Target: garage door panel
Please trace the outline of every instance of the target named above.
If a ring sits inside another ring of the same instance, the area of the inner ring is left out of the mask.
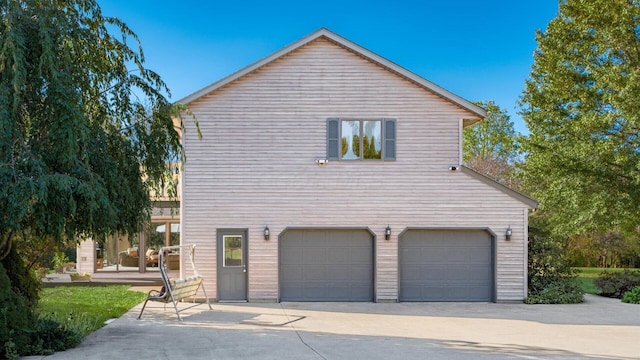
[[[491,298],[492,296],[491,291],[485,287],[480,287],[476,289],[472,289],[472,290],[469,295],[470,301],[486,301],[486,298]]]
[[[403,248],[401,252],[402,253],[402,257],[406,265],[407,264],[412,264],[421,263],[423,259],[423,256],[428,255],[428,254],[423,255],[420,249],[411,249]]]
[[[287,231],[280,239],[280,258],[281,300],[286,301],[371,301],[373,297],[373,240],[371,234],[362,230],[300,230],[296,229]],[[300,279],[298,275],[290,276],[286,273],[302,274]]]
[[[327,281],[344,279],[345,280],[350,279],[351,271],[349,267],[345,265],[332,265],[325,268],[326,273],[324,277]]]
[[[321,280],[325,279],[327,275],[326,272],[326,267],[323,265],[312,265],[308,264],[302,268],[303,278],[304,281],[314,281]]]
[[[446,271],[450,273],[447,275],[447,279],[454,281],[459,280],[471,282],[475,280],[487,280],[487,274],[486,268],[473,268],[463,265],[458,266],[450,266]],[[441,278],[442,274],[438,277]]]
[[[349,298],[353,300],[350,301],[356,301],[365,302],[372,301],[372,294],[370,294],[371,290],[371,288],[367,286],[367,287],[361,286],[363,287],[351,287],[350,290]],[[342,301],[340,300],[338,299],[338,301]]]
[[[302,298],[319,298],[325,296],[326,290],[326,289],[324,285],[316,285],[308,284],[304,286],[304,291],[302,295]]]
[[[493,254],[491,237],[487,232],[479,230],[411,230],[406,232],[400,240],[400,301],[491,301],[493,292]]]
[[[299,246],[310,247],[324,247],[325,245],[325,238],[324,234],[317,232],[315,233],[308,233],[303,237],[300,240]]]
[[[423,271],[421,270],[422,266],[406,266],[402,269],[404,269],[403,276],[403,281],[408,284],[411,281],[421,280],[422,276]]]
[[[340,301],[340,299],[349,298],[350,296],[349,291],[349,287],[341,284],[342,285],[326,285],[324,293],[323,293],[326,298],[326,301]]]
[[[444,301],[450,299],[451,295],[449,294],[449,290],[447,286],[439,285],[435,285],[431,286],[424,286],[421,293],[421,297],[429,298],[431,301]],[[452,299],[448,301],[452,301],[456,299]]]
[[[473,267],[469,269],[467,275],[468,273],[467,278],[472,281],[475,280],[480,281],[484,281],[491,276],[491,272],[487,270],[487,269],[486,265],[485,267]]]
[[[283,265],[281,268],[283,280],[288,282],[299,281],[303,280],[303,272],[300,266],[294,265]]]
[[[298,259],[298,263],[302,261],[302,248],[300,247],[289,247],[282,250],[282,256],[289,259]]]
[[[314,247],[302,248],[302,256],[301,261],[295,263],[302,264],[326,264],[327,253],[326,255],[327,250],[324,248]]]
[[[372,273],[372,269],[370,266],[356,265],[350,268],[350,278],[353,279],[358,279],[363,282],[371,282],[373,278]]]
[[[404,297],[412,299],[417,298],[422,298],[422,286],[418,286],[418,285],[414,286],[405,284],[402,289]]]
[[[326,250],[327,255],[325,260],[327,264],[344,264],[349,262],[349,253],[345,251],[339,247],[332,247]]]
[[[453,257],[458,253],[447,248],[440,247],[436,247],[428,251],[422,250],[421,253],[425,258],[425,260],[432,262],[436,264],[441,264],[453,262],[456,260]]]
[[[286,297],[297,298],[302,296],[303,292],[303,288],[302,283],[289,282],[290,286],[289,286],[285,289],[282,290],[281,296]]]
[[[470,300],[470,290],[472,289],[466,286],[450,286],[452,287],[447,287],[446,296],[449,299],[455,301],[463,301]]]
[[[440,260],[442,262],[446,262],[456,264],[465,264],[469,262],[471,256],[468,249],[447,249],[447,251],[443,251]]]
[[[372,253],[371,249],[367,248],[360,247],[360,248],[351,249],[349,256],[349,262],[352,264],[369,266],[372,262],[371,255],[372,257]]]
[[[440,279],[441,267],[437,266],[414,266],[406,270],[403,267],[403,280],[408,280],[420,282],[421,281],[436,281]]]
[[[444,270],[438,274],[432,277],[435,279],[442,280],[443,276],[446,276],[446,281],[452,283],[459,281],[463,281],[468,280],[469,274],[467,270],[461,269],[449,268],[451,269]],[[444,271],[447,274],[443,274]]]
[[[342,283],[308,283],[301,285],[301,291],[292,292],[287,290],[283,291],[283,301],[285,296],[295,297],[303,299],[322,299],[320,300],[312,300],[315,301],[346,301],[343,299],[351,299],[347,301],[371,301],[370,295],[368,295],[369,287],[367,286],[358,286],[346,285]],[[309,300],[300,300],[304,302]]]

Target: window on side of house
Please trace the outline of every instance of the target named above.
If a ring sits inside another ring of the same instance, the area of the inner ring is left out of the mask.
[[[331,118],[327,120],[327,158],[330,160],[395,160],[395,119],[347,119]]]

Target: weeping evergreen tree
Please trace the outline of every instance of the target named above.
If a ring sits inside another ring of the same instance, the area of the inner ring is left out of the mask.
[[[149,217],[151,206],[150,191],[159,189],[172,174],[166,163],[182,161],[182,153],[178,129],[182,127],[181,113],[184,109],[169,102],[169,91],[159,75],[144,67],[144,55],[138,38],[120,19],[104,16],[95,0],[0,0],[0,139],[0,224],[0,261],[15,247],[20,248],[25,233],[35,238],[54,239],[60,244],[77,239],[102,236],[109,233],[135,233]]]

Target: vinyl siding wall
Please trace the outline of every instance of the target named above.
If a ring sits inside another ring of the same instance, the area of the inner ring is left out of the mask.
[[[249,239],[248,300],[276,300],[278,296],[278,235],[287,227],[329,228],[338,227],[370,228],[377,236],[375,241],[376,267],[375,281],[376,301],[396,300],[398,296],[398,234],[408,228],[489,228],[497,234],[497,300],[523,300],[525,293],[524,241],[527,210],[523,203],[459,171],[451,172],[448,167],[460,163],[461,119],[477,116],[329,41],[321,38],[187,105],[198,119],[203,138],[198,140],[192,121],[185,120],[184,142],[187,158],[182,180],[182,244],[198,243],[198,267],[204,278],[209,297],[216,298],[216,229],[247,229]],[[397,118],[397,161],[331,161],[325,166],[317,166],[314,160],[326,158],[326,121],[328,117],[351,118]],[[511,242],[504,241],[504,231],[510,225],[514,231]],[[266,224],[271,229],[271,239],[265,242],[262,233]],[[391,241],[384,240],[384,230],[388,224],[392,230]]]

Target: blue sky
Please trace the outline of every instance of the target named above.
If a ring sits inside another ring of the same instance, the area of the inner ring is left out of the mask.
[[[176,101],[274,52],[322,27],[326,28],[470,101],[493,100],[510,114],[518,132],[527,133],[526,127],[517,113],[517,103],[532,64],[536,30],[544,29],[557,12],[558,0],[397,0],[392,2],[360,1],[272,1],[118,0],[98,0],[104,15],[119,17],[140,37],[145,54],[147,67],[159,73],[172,91],[172,100]]]

